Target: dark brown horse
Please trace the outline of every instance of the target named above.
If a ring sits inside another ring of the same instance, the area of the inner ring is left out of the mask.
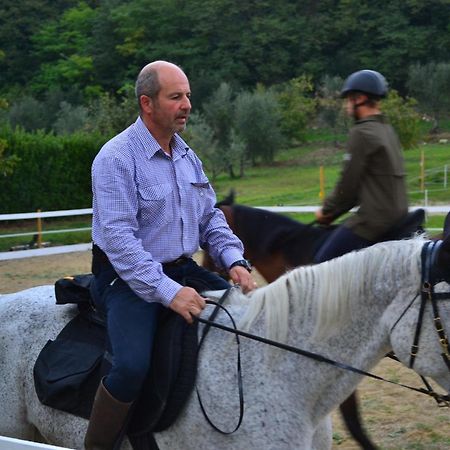
[[[301,223],[284,215],[257,208],[234,204],[234,194],[232,191],[227,198],[217,204],[224,214],[230,227],[243,243],[245,248],[245,256],[269,284],[287,271],[298,266],[312,264],[315,253],[334,228]],[[355,391],[339,408],[347,428],[352,436],[363,449],[370,450],[378,448],[370,441],[363,428],[359,412],[357,396]],[[418,210],[412,213],[394,229],[384,236],[382,240],[398,239],[411,236],[415,231],[420,231],[425,215],[423,210]],[[218,271],[209,255],[205,253],[203,262],[204,266],[213,271]]]

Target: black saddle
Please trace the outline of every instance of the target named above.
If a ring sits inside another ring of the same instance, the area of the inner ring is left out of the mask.
[[[89,286],[93,274],[85,274],[58,280],[55,284],[55,291],[58,304],[77,303],[79,312],[63,329],[54,341],[49,340],[39,354],[34,367],[34,383],[39,400],[46,405],[88,419],[90,415],[96,391],[102,377],[106,375],[111,367],[109,354],[107,350],[107,338],[104,319],[95,312],[90,305]],[[197,326],[189,324],[180,316],[167,308],[160,318],[155,340],[150,372],[144,384],[140,397],[133,407],[133,412],[127,429],[127,433],[134,448],[149,448],[147,442],[153,442],[152,432],[165,430],[173,423],[185,404],[194,386],[197,367]]]
[[[423,225],[425,218],[425,210],[420,208],[413,211],[407,213],[405,217],[402,219],[395,225],[385,234],[379,239],[381,243],[381,241],[398,240],[407,238],[411,238],[415,233],[424,233]]]

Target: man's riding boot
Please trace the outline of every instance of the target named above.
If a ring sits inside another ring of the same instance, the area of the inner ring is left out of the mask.
[[[126,403],[119,401],[112,396],[103,385],[102,380],[97,390],[84,443],[86,450],[112,450],[122,428],[126,421],[132,402]]]

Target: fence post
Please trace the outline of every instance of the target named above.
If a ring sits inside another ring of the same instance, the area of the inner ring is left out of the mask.
[[[325,192],[324,186],[325,182],[324,175],[324,169],[323,165],[321,165],[319,170],[320,188],[319,197],[322,201],[323,200],[325,195],[324,190]]]
[[[424,151],[422,148],[421,152],[420,171],[420,178],[421,182],[420,186],[420,190],[423,192],[425,188],[425,158]]]
[[[448,177],[448,166],[447,163],[444,167],[444,189],[448,188],[447,187]]]
[[[38,216],[37,219],[37,247],[40,248],[42,247],[42,220],[40,216]],[[37,212],[40,213],[42,209],[38,209]]]

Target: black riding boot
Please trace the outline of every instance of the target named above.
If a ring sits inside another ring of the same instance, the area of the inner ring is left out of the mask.
[[[112,396],[103,385],[102,380],[97,390],[84,443],[86,450],[112,450],[116,441],[119,436],[120,432],[126,421],[132,402],[126,403],[119,401]]]

